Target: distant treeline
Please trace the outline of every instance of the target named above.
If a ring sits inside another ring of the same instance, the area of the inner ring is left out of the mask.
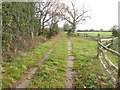
[[[99,30],[77,30],[77,32],[113,32],[110,30],[101,30],[103,31]]]
[[[88,30],[76,30],[76,32],[112,32],[112,30],[102,30],[104,29],[97,30],[92,29]],[[66,29],[65,27],[64,31],[66,32],[72,29]]]

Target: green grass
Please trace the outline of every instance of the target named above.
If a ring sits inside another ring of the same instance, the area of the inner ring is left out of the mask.
[[[66,77],[67,61],[68,54],[67,51],[67,43],[68,39],[69,39],[71,40],[73,44],[73,48],[72,53],[73,51],[73,56],[75,56],[74,63],[74,67],[76,72],[75,75],[76,75],[75,78],[76,79],[75,86],[78,88],[108,88],[112,87],[113,89],[114,84],[109,80],[112,80],[108,77],[106,75],[102,68],[99,60],[97,57],[97,43],[94,39],[90,38],[68,37],[70,38],[68,38],[62,33],[62,35],[59,35],[48,41],[38,46],[32,50],[28,52],[23,53],[22,56],[17,57],[16,59],[11,62],[4,62],[3,67],[4,71],[3,76],[3,88],[7,88],[12,87],[13,83],[14,83],[22,78],[24,74],[28,72],[28,70],[35,66],[37,66],[38,61],[42,59],[43,55],[47,52],[52,48],[55,47],[55,49],[48,58],[47,58],[42,66],[40,66],[37,72],[35,75],[33,82],[32,81],[29,87],[30,88],[64,88],[65,86]],[[110,53],[109,55],[110,58],[116,66],[118,62],[116,59],[116,57],[113,57]],[[59,45],[56,45],[56,42],[60,42]]]
[[[88,34],[89,35],[93,35],[97,36],[99,33],[101,37],[111,37],[112,36],[112,32],[76,32],[77,35],[79,33],[81,35]],[[68,32],[63,32],[66,34]]]
[[[43,56],[43,55],[56,45],[56,41],[57,43],[61,37],[59,36],[57,36],[50,40],[45,43],[38,46],[34,49],[28,52],[21,54],[23,55],[16,58],[16,59],[11,62],[4,62],[3,67],[4,71],[3,76],[3,81],[2,86],[3,88],[7,88],[12,87],[13,83],[16,82],[16,81],[21,79],[25,73],[27,73],[29,69],[35,66],[36,66],[40,59],[41,60]]]
[[[62,41],[58,46],[57,45],[54,52],[46,59],[44,64],[40,67],[39,68],[38,72],[35,74],[34,81],[30,84],[30,88],[63,88],[65,87],[66,73],[66,67],[67,63],[66,65],[67,57],[67,39],[65,38],[61,38],[61,42]]]
[[[100,34],[102,36],[107,36],[105,37],[113,35],[112,34],[112,32],[77,32],[75,33],[79,33],[83,35],[85,33],[89,35],[96,35]]]
[[[108,76],[106,76],[104,71],[103,73],[103,68],[102,70],[101,65],[99,59],[95,56],[97,56],[97,44],[94,40],[90,39],[88,39],[73,37],[75,38],[71,38],[71,39],[73,43],[73,54],[75,57],[75,65],[74,65],[76,72],[76,87],[79,88],[86,88],[84,87],[90,88],[94,88],[113,87],[112,83],[108,80],[111,79],[106,77]]]

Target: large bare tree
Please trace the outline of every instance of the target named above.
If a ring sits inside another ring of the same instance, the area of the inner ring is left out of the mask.
[[[75,3],[71,2],[71,4],[72,8],[68,7],[66,8],[66,12],[67,12],[64,18],[66,20],[70,23],[72,27],[72,31],[74,32],[76,28],[76,25],[80,23],[81,21],[85,21],[87,17],[88,18],[91,18],[89,17],[91,16],[87,15],[88,10],[85,10],[85,6],[83,5],[80,11],[78,8],[79,7],[76,7]]]
[[[36,10],[37,12],[36,16],[38,17],[40,26],[40,30],[39,35],[43,32],[44,32],[45,28],[44,30],[45,26],[48,26],[50,29],[52,24],[52,27],[54,23],[55,24],[59,22],[61,20],[62,20],[63,15],[62,15],[64,11],[63,10],[65,9],[63,9],[65,5],[64,4],[59,2],[56,0],[49,0],[45,2],[40,2],[36,4],[37,10]]]

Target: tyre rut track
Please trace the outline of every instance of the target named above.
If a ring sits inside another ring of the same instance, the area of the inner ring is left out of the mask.
[[[68,46],[68,55],[67,66],[67,70],[65,71],[67,71],[66,84],[66,88],[75,88],[75,84],[74,86],[75,83],[74,74],[75,74],[74,67],[74,61],[73,61],[75,57],[73,56],[72,55],[72,42],[70,41],[69,40],[67,44]]]
[[[43,57],[42,60],[39,61],[37,66],[32,68],[25,74],[24,74],[23,78],[19,80],[13,84],[12,88],[28,88],[28,87],[30,83],[30,81],[31,83],[33,79],[34,81],[34,75],[37,71],[40,66],[43,65],[45,60],[49,57],[52,52],[54,52],[54,50],[56,47],[56,46],[60,44],[60,42],[58,42],[55,46],[55,47],[49,50]]]

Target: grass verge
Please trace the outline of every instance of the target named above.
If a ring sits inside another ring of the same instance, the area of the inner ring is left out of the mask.
[[[76,72],[76,87],[79,88],[108,88],[113,87],[112,81],[111,83],[108,77],[107,77],[105,73],[101,67],[101,65],[99,59],[97,57],[97,42],[94,41],[94,40],[86,38],[81,38],[75,37],[73,38],[72,36],[71,40],[73,44],[73,54],[75,57],[75,65],[74,65]]]

